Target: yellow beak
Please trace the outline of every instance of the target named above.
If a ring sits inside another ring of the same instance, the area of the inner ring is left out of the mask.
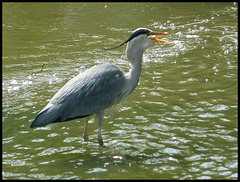
[[[153,40],[151,41],[157,42],[170,43],[170,42],[163,40],[162,40],[155,38],[155,36],[154,37],[150,35],[157,35],[172,36],[170,34],[157,32],[153,32],[147,37]]]

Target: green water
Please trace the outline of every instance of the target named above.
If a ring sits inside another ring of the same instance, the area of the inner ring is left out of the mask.
[[[3,3],[3,16],[2,99],[2,179],[188,179],[238,179],[237,110],[238,110],[237,99],[238,19],[238,3],[229,3]],[[104,147],[99,147],[97,140],[97,123],[92,116],[89,126],[89,143],[83,141],[84,120],[77,120],[63,123],[50,127],[30,129],[30,125],[38,113],[49,101],[54,94],[72,77],[97,64],[104,63],[113,63],[121,67],[124,71],[128,71],[128,64],[125,54],[125,47],[110,51],[104,51],[103,47],[112,47],[118,45],[127,39],[137,27],[145,27],[155,31],[171,33],[172,37],[158,37],[171,42],[167,44],[156,44],[145,52],[141,77],[137,88],[121,107],[112,113],[105,116],[102,128]]]

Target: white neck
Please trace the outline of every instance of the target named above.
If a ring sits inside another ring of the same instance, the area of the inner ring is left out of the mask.
[[[143,40],[145,41],[145,38],[144,40],[142,35],[142,37],[138,36],[140,37],[135,38],[129,42],[128,43],[126,52],[127,54],[127,58],[131,65],[131,68],[128,73],[125,74],[125,76],[126,84],[120,99],[122,101],[128,97],[134,90],[137,86],[141,72],[141,69],[143,57],[143,53],[146,48],[153,44],[152,41],[150,40],[151,42],[143,42]]]
[[[129,41],[127,45],[127,49],[126,51],[128,60],[132,66],[128,73],[125,74],[125,76],[126,84],[122,93],[120,97],[120,102],[122,101],[133,92],[136,87],[138,83],[141,72],[142,61],[143,59],[143,54],[144,50],[153,45],[154,43],[152,40],[147,38],[147,35],[143,34],[141,34]]]
[[[126,95],[130,95],[133,92],[136,87],[138,83],[141,72],[142,61],[143,53],[143,52],[140,54],[136,54],[139,56],[135,57],[131,57],[131,59],[130,60],[128,56],[128,60],[132,63],[131,68],[128,73],[125,74],[126,82],[126,87],[124,87],[128,90],[128,94]]]

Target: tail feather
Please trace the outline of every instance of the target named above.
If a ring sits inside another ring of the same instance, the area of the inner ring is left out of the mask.
[[[59,114],[59,112],[58,108],[57,108],[52,105],[51,107],[46,107],[46,109],[44,108],[37,116],[31,125],[30,128],[41,127],[42,127],[55,122],[61,122]]]
[[[68,121],[73,120],[79,118],[83,118],[91,115],[93,114],[87,114],[76,116],[67,116],[69,117],[64,116],[62,110],[65,110],[60,105],[48,104],[37,116],[31,125],[30,128],[41,127],[45,126],[49,124],[54,123]],[[65,111],[66,113],[66,110]]]

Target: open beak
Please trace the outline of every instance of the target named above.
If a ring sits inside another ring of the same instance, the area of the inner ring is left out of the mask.
[[[149,33],[151,34],[147,37],[153,40],[152,41],[157,42],[170,43],[167,41],[158,39],[154,36],[152,35],[158,35],[171,36],[170,34],[157,32],[151,32],[153,33]]]

